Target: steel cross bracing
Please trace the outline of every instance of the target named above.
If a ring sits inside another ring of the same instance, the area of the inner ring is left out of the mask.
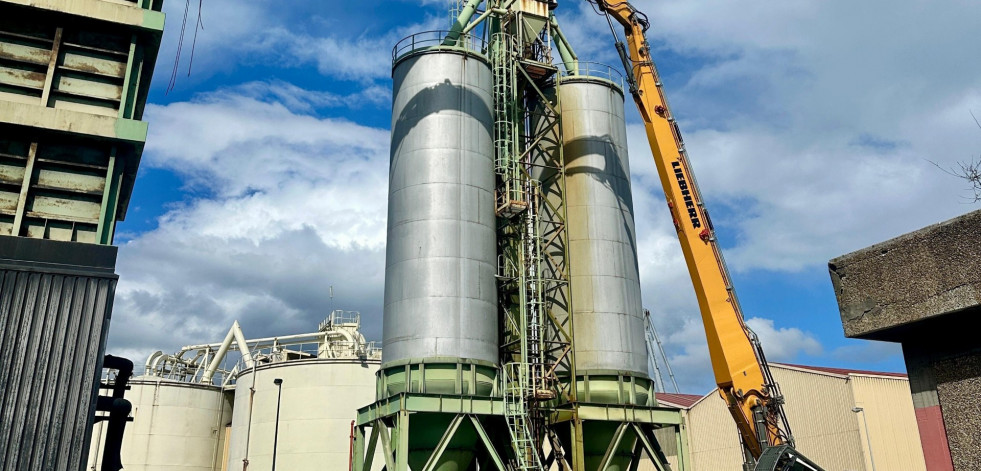
[[[522,12],[508,10],[492,19],[490,54],[494,75],[494,130],[497,174],[496,211],[499,218],[499,302],[502,313],[502,347],[504,411],[514,451],[513,468],[521,470],[542,470],[541,452],[545,428],[544,403],[560,396],[567,400],[575,394],[568,388],[561,392],[556,370],[573,371],[569,316],[560,324],[552,311],[555,300],[569,298],[555,293],[567,291],[569,281],[564,244],[565,208],[561,200],[547,195],[547,190],[564,195],[564,172],[556,97],[543,92],[555,72],[551,62],[548,29],[532,39],[521,37],[527,33]],[[568,301],[561,308],[568,312]]]
[[[660,353],[663,362],[674,388],[675,393],[680,393],[679,388],[660,339],[653,324],[649,310],[644,309],[645,321],[645,339],[647,347],[649,364],[653,369],[656,388],[658,392],[667,392],[662,374],[660,368],[660,362],[658,361],[656,352]]]

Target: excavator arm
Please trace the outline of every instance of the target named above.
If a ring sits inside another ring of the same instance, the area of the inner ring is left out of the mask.
[[[617,39],[616,46],[626,69],[630,90],[643,120],[657,169],[695,290],[707,338],[714,375],[720,391],[735,421],[750,462],[758,470],[821,469],[796,452],[782,405],[782,397],[771,375],[757,337],[746,325],[708,213],[705,207],[690,165],[680,131],[663,93],[662,85],[645,35],[650,23],[644,14],[638,11],[627,1],[605,0],[587,0],[606,16],[615,35],[614,21],[623,27],[627,45]]]

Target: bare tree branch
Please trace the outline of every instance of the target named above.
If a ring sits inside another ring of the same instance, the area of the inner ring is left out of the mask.
[[[945,173],[966,180],[971,186],[968,191],[973,192],[973,196],[971,203],[981,202],[981,158],[966,161],[957,161],[957,167],[944,168],[936,162],[927,160],[932,164]],[[977,126],[981,129],[981,121],[974,115],[973,111],[969,111]]]

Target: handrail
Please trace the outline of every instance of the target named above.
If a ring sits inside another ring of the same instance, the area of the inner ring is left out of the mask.
[[[402,39],[393,47],[392,54],[393,64],[406,55],[424,49],[434,49],[444,47],[462,49],[484,55],[488,49],[486,41],[475,35],[443,30],[433,30],[413,34]]]
[[[609,81],[619,86],[621,90],[625,90],[626,80],[623,73],[618,69],[604,63],[585,61],[575,61],[576,70],[561,69],[561,78],[573,78],[580,77],[585,78],[589,77],[598,78]]]

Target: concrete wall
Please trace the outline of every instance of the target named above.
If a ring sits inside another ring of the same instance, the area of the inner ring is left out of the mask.
[[[849,337],[902,341],[908,331],[896,328],[916,322],[976,307],[981,303],[981,271],[978,264],[981,258],[981,210],[966,215],[904,235],[834,259],[829,262],[830,275],[835,288],[845,335]]]
[[[981,212],[976,211],[831,260],[828,266],[838,301],[845,335],[851,337],[902,342],[926,466],[929,471],[964,471],[981,469],[981,412],[977,399],[981,395],[981,343],[974,327],[981,315]]]

